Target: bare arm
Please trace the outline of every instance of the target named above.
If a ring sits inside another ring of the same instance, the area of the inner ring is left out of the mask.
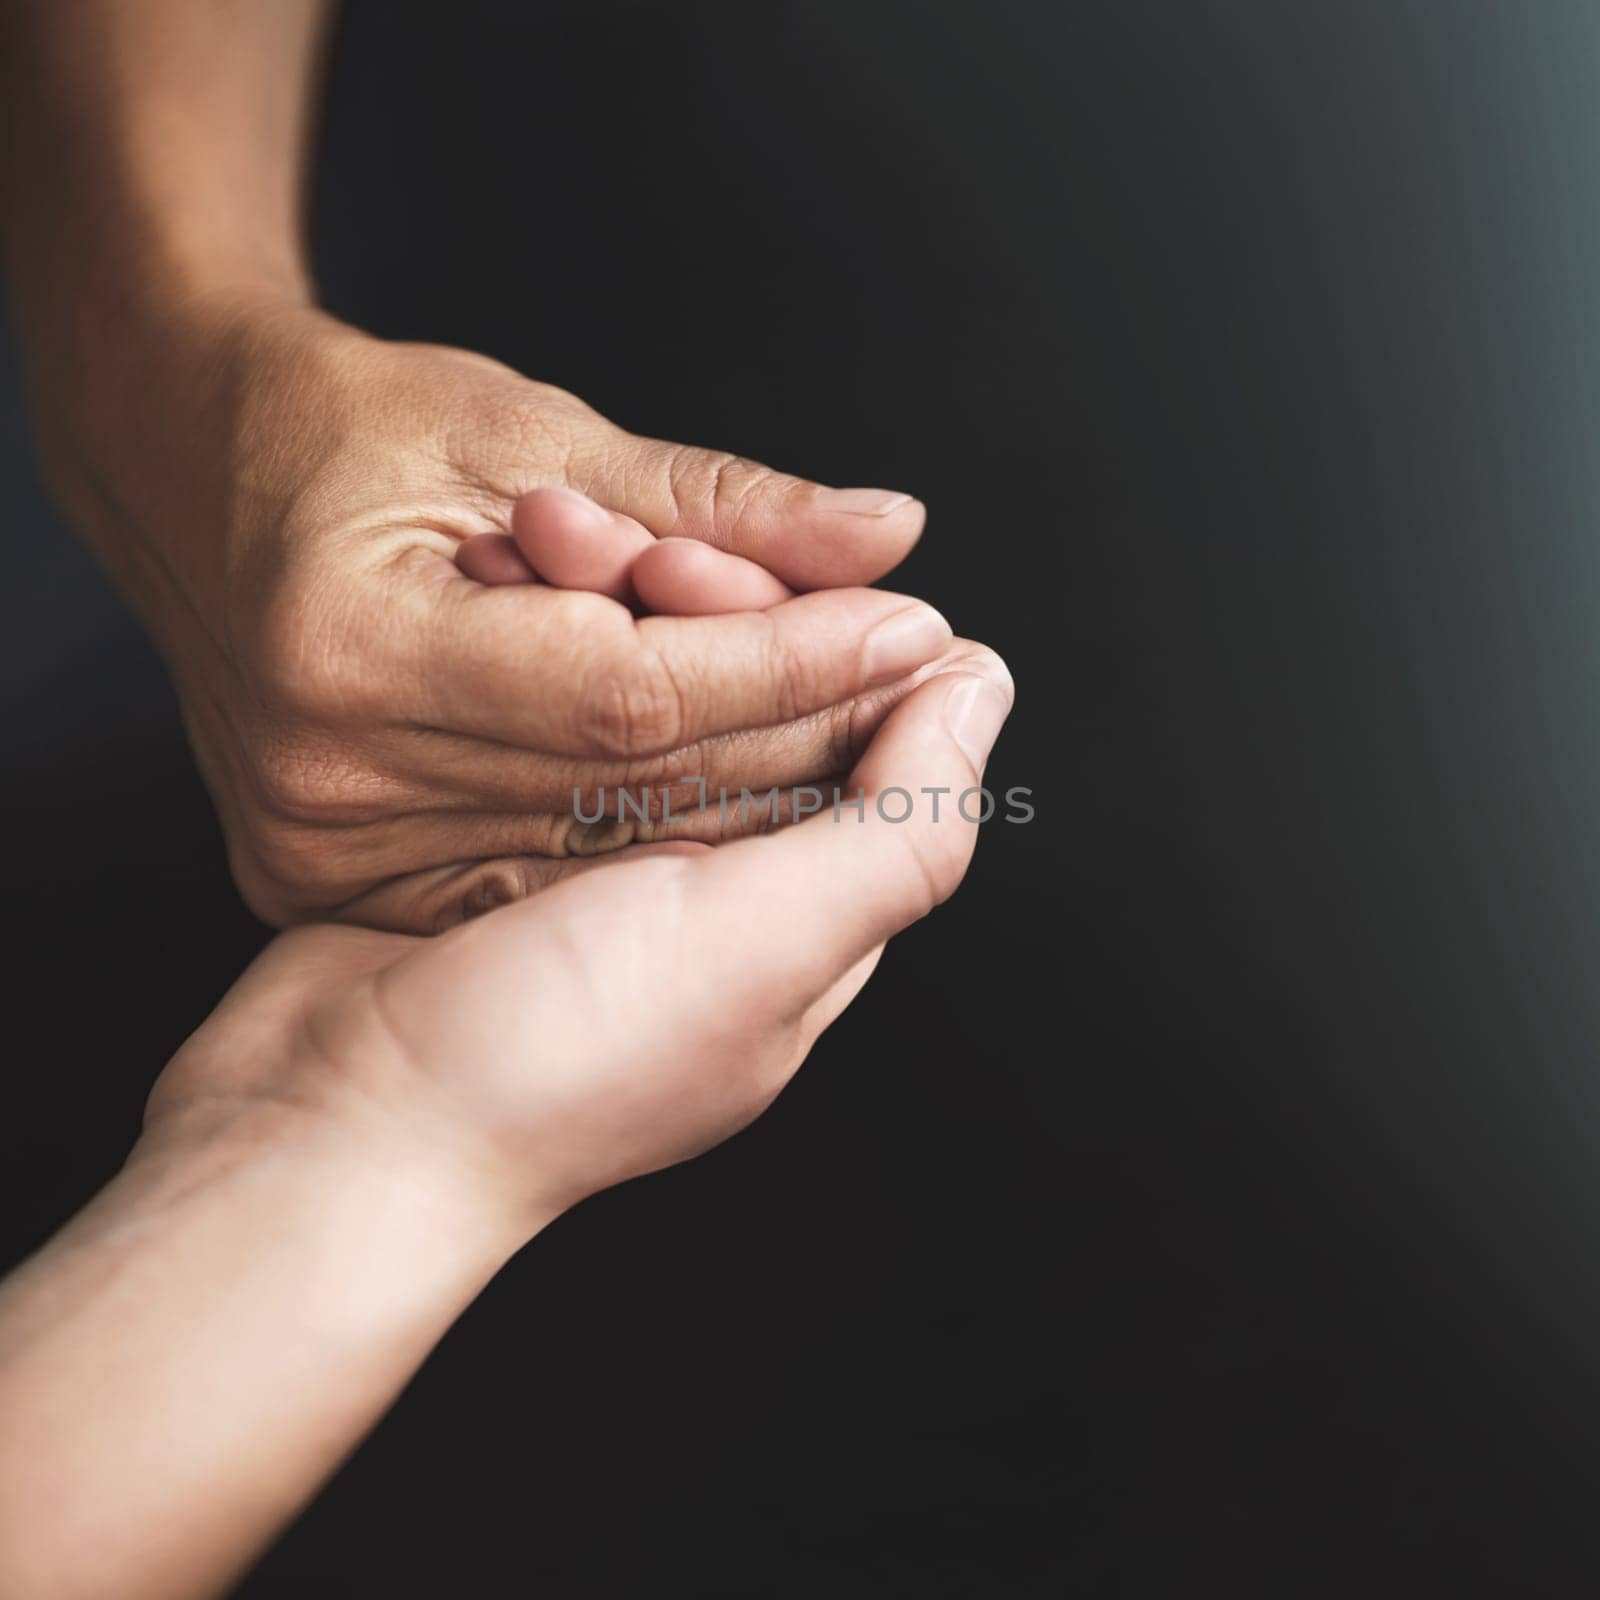
[[[15,0],[7,10],[5,182],[7,255],[24,323],[66,354],[85,302],[109,310],[155,305],[180,293],[234,286],[304,297],[303,192],[316,72],[331,10],[328,0]]]
[[[414,1153],[404,1163],[295,1115],[169,1125],[143,1139],[127,1166],[86,1210],[0,1288],[0,1595],[80,1600],[177,1600],[223,1593],[377,1419],[454,1318],[520,1241]]]
[[[817,1037],[865,983],[884,940],[951,893],[967,868],[978,830],[956,807],[879,810],[874,799],[893,785],[957,795],[975,783],[1011,699],[1008,676],[990,652],[974,651],[963,668],[920,686],[887,720],[851,781],[870,796],[858,814],[821,815],[771,836],[603,867],[432,940],[330,926],[297,930],[274,942],[163,1073],[130,1164],[86,1211],[0,1289],[0,1595],[173,1600],[216,1593],[246,1565],[374,1423],[454,1317],[511,1252],[584,1196],[696,1154],[750,1122],[782,1089]]]
[[[221,575],[222,489],[203,511],[211,537],[191,532],[179,506],[201,477],[176,465],[187,452],[221,455],[229,448],[206,365],[214,364],[221,330],[250,308],[309,305],[303,195],[317,66],[332,6],[324,0],[18,0],[7,12],[8,41],[3,56],[5,251],[17,325],[29,371],[37,434],[52,488],[169,652],[178,649],[194,611],[212,604]]]

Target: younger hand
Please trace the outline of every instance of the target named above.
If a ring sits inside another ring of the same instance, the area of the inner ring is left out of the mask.
[[[503,908],[430,941],[333,926],[292,931],[275,941],[164,1072],[151,1097],[148,1137],[208,1135],[215,1123],[271,1123],[289,1113],[332,1125],[354,1161],[374,1147],[470,1197],[515,1246],[552,1216],[597,1190],[696,1154],[750,1122],[784,1087],[816,1039],[868,977],[885,940],[953,893],[969,862],[978,830],[958,808],[958,796],[975,785],[1010,704],[1010,681],[998,659],[986,651],[915,689],[886,719],[848,785],[866,789],[864,821],[848,810],[718,848],[663,846],[646,858],[597,866],[524,903]],[[873,797],[896,785],[917,800],[908,821],[886,822]],[[924,788],[943,788],[937,821]]]

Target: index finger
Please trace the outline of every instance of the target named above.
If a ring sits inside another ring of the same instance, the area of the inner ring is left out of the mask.
[[[463,579],[440,612],[418,674],[432,721],[450,729],[573,757],[630,760],[667,753],[706,738],[794,721],[905,676],[939,656],[951,643],[951,631],[939,612],[909,597],[867,589],[828,590],[798,597],[761,612],[634,618],[619,604],[591,593],[554,591],[540,586],[486,588]]]

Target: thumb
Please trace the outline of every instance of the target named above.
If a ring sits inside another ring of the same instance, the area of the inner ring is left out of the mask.
[[[568,478],[599,502],[638,521],[659,538],[692,538],[757,563],[797,589],[865,585],[877,581],[904,559],[922,533],[926,508],[909,494],[870,488],[829,488],[734,455],[643,438],[617,430],[597,441],[593,454],[572,460]]]
[[[695,949],[677,951],[694,969],[720,973],[730,1007],[744,994],[799,1010],[812,1006],[873,949],[950,896],[961,882],[972,857],[985,804],[971,811],[969,796],[980,795],[985,759],[1011,707],[1011,677],[998,657],[986,651],[968,658],[960,671],[935,675],[917,688],[888,716],[851,776],[847,793],[858,798],[851,812],[835,809],[765,837],[747,838],[711,852],[696,866],[692,923],[699,939]]]

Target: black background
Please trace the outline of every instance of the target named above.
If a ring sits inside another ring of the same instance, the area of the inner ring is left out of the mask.
[[[932,508],[925,542],[895,579],[1008,657],[1020,696],[990,781],[1035,789],[1034,824],[990,827],[958,899],[895,945],[873,984],[764,1122],[709,1158],[586,1204],[525,1251],[461,1322],[385,1423],[244,1588],[251,1597],[384,1593],[771,1596],[1587,1595],[1594,1592],[1596,1085],[1600,327],[1600,15],[1582,3],[1206,0],[416,3],[356,3],[340,35],[317,187],[318,262],[329,306],[379,333],[468,344],[573,390],[630,428],[732,449],[826,481],[909,488]],[[83,553],[40,502],[8,371],[0,503],[17,536],[5,610],[10,1015],[0,1245],[15,1260],[83,1201],[126,1151],[149,1080],[263,938],[238,903],[157,662]]]

